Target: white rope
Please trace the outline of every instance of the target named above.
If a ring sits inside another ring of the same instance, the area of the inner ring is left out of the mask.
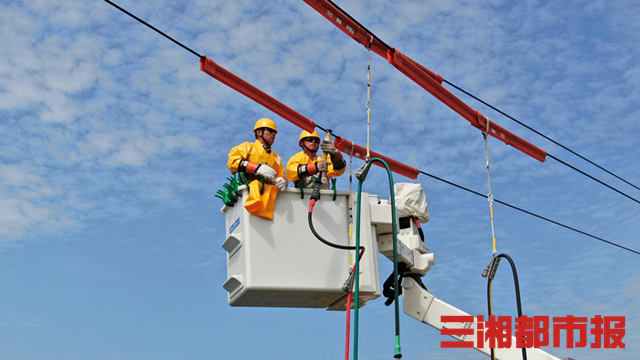
[[[490,206],[491,220],[491,225],[493,248],[493,253],[494,258],[497,252],[496,241],[494,226],[494,215],[493,208],[494,198],[492,194],[490,176],[490,166],[488,146],[488,135],[490,130],[491,132],[490,126],[490,122],[489,118],[486,118],[486,130],[483,135],[485,142],[486,166],[487,170],[488,182],[488,187],[489,191],[487,200],[488,200]]]

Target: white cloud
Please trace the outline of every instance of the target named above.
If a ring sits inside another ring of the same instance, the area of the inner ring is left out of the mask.
[[[136,138],[130,139],[117,147],[117,152],[105,160],[105,164],[114,166],[117,165],[141,166],[147,163],[147,158],[167,150],[183,147],[194,149],[200,147],[200,140],[196,138],[187,136],[169,136],[162,138],[153,137],[143,138]],[[111,146],[113,142],[108,145]]]
[[[48,122],[70,122],[85,113],[76,100],[69,97],[93,86],[101,71],[94,62],[95,55],[100,47],[100,41],[95,38],[91,39],[85,34],[81,34],[74,38],[63,37],[55,33],[48,34],[42,39],[38,39],[38,35],[24,34],[23,28],[31,26],[38,28],[37,22],[21,13],[16,15],[19,26],[15,28],[9,26],[13,21],[5,22],[0,31],[3,37],[12,39],[11,44],[2,44],[13,51],[5,52],[0,65],[0,85],[5,91],[0,94],[0,109],[14,110],[29,107],[41,110],[41,120]]]
[[[135,139],[120,146],[118,152],[106,160],[105,163],[109,165],[118,165],[120,164],[134,166],[140,166],[146,164],[146,158],[150,155],[157,153],[160,149],[160,145],[157,139],[153,138],[149,139]]]
[[[0,178],[2,182],[5,186],[20,187],[27,186],[36,183],[40,183],[44,180],[40,177],[32,174],[22,167],[19,166],[5,165],[0,164]]]
[[[29,230],[35,228],[46,229],[54,231],[75,225],[74,221],[70,220],[60,207],[47,202],[59,194],[59,190],[47,185],[43,177],[33,174],[29,169],[35,167],[31,164],[17,165],[0,165],[0,240],[20,238]]]

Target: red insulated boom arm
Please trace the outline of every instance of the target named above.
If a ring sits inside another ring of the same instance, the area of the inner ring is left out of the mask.
[[[316,126],[316,123],[287,106],[277,100],[219,65],[204,55],[200,60],[201,70],[224,84],[239,92],[253,100],[299,127],[309,132],[313,132]]]
[[[420,172],[417,168],[409,166],[405,164],[385,156],[373,151],[370,151],[370,158],[379,158],[385,161],[391,170],[396,173],[415,180],[418,176]],[[357,144],[353,144],[349,141],[341,137],[336,136],[334,144],[340,151],[354,156],[363,160],[365,159],[367,153],[365,148]],[[374,164],[381,167],[385,167],[381,164],[377,162]]]
[[[277,100],[219,65],[204,55],[200,60],[201,70],[224,84],[255,101],[270,110],[299,127],[309,132],[313,132],[316,126],[315,122],[309,119]],[[397,161],[375,152],[370,152],[373,157],[378,157],[386,161],[392,171],[416,180],[419,173],[418,169],[410,167]],[[367,150],[358,145],[351,146],[352,143],[340,137],[336,137],[335,144],[340,150],[348,154],[352,154],[360,159],[364,159]]]

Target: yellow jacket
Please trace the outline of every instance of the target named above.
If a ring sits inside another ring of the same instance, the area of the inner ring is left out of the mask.
[[[246,160],[257,163],[265,163],[272,167],[276,172],[276,177],[280,177],[285,178],[285,170],[282,164],[281,158],[272,150],[270,154],[268,154],[258,139],[254,143],[246,142],[232,148],[229,153],[227,166],[233,174],[237,173],[241,161]]]
[[[290,158],[287,164],[286,171],[288,181],[298,181],[300,178],[298,174],[298,166],[308,164],[312,162],[315,163],[322,159],[319,155],[316,155],[312,161],[307,154],[303,150]],[[334,170],[333,165],[331,162],[331,157],[328,157],[327,161],[329,162],[328,172],[326,174],[328,179],[342,175],[346,170],[346,166],[339,170]]]

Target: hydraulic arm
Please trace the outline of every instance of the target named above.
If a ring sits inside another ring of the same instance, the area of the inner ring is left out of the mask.
[[[407,271],[403,276],[402,289],[404,312],[410,316],[441,331],[441,335],[447,335],[447,329],[463,329],[467,330],[467,335],[450,335],[456,340],[464,342],[461,347],[474,348],[489,356],[490,354],[489,340],[484,340],[481,348],[476,338],[477,331],[476,327],[478,323],[476,318],[434,296],[423,284],[421,278],[425,276],[432,266],[436,263],[434,254],[429,252],[429,247],[425,244],[420,235],[416,223],[412,221],[407,228],[399,231],[398,236],[398,261],[405,264]],[[495,348],[496,359],[503,360],[522,359],[522,349],[516,347],[516,338],[511,336],[511,348]],[[527,348],[527,360],[561,360],[538,348]],[[392,252],[389,235],[378,235],[379,251],[391,260]],[[454,321],[449,323],[447,317],[467,317],[465,322]],[[388,218],[384,220],[378,220],[377,227],[381,227],[390,222]],[[379,207],[387,205],[383,203]],[[448,338],[443,337],[443,341]]]
[[[404,312],[408,315],[439,330],[446,329],[469,329],[471,335],[456,336],[452,335],[454,339],[467,342],[474,346],[466,346],[475,348],[485,354],[490,355],[489,341],[485,341],[482,348],[478,348],[476,338],[476,329],[477,319],[447,303],[436,297],[411,277],[406,277],[403,282]],[[511,348],[495,348],[496,359],[502,360],[521,359],[522,357],[521,349],[516,347],[516,338],[512,336]],[[561,360],[558,358],[549,354],[538,348],[527,349],[527,360]],[[442,316],[465,316],[473,319],[473,322],[441,322]]]

